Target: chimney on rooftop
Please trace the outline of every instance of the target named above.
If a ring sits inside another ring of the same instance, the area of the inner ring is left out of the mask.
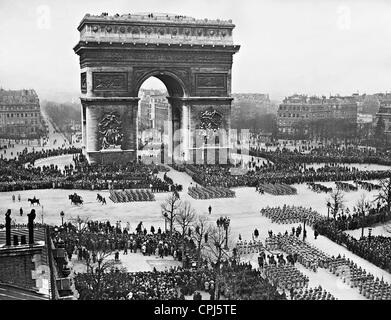
[[[30,213],[29,215],[28,213],[28,222],[29,240],[29,244],[34,244],[34,220],[36,216],[35,211],[35,209],[32,209]]]
[[[6,246],[10,246],[11,244],[11,221],[10,214],[11,216],[11,211],[12,210],[8,209],[5,215],[6,216],[5,221],[6,219]]]
[[[15,246],[19,245],[18,235],[13,235],[13,245]]]

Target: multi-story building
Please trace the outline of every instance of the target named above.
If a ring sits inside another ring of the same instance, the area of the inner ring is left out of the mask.
[[[376,114],[376,118],[375,122],[377,125],[378,119],[382,118],[384,122],[384,131],[387,135],[391,135],[391,94],[380,94],[376,96],[379,98],[380,105],[379,110]]]
[[[157,94],[155,95],[151,95],[150,100],[150,111],[151,109],[150,115],[151,125],[153,129],[157,129],[159,131],[163,131],[164,125],[166,120],[167,122],[168,118],[168,106],[169,106],[166,95],[161,94]]]
[[[162,92],[158,90],[143,90],[143,88],[140,92],[140,96],[138,112],[138,128],[142,143],[153,138],[157,142],[161,142],[162,134],[164,133],[165,123],[168,119],[168,110],[169,104],[167,98],[167,93]]]
[[[140,90],[140,96],[138,112],[139,121],[143,127],[152,128],[156,128],[160,129],[160,122],[168,119],[168,105],[167,94],[158,90]]]
[[[18,226],[11,226],[6,224],[5,229],[0,228],[0,288],[2,299],[11,300],[77,300],[79,295],[75,287],[74,278],[74,274],[63,242],[57,241],[51,237],[53,233],[48,226],[35,226],[32,231],[22,225]]]
[[[43,129],[39,99],[35,91],[31,89],[29,90],[8,90],[0,89],[0,138],[13,139],[34,139],[38,138],[42,135]]]
[[[332,96],[328,98],[324,96],[320,97],[314,96],[309,97],[305,95],[301,95],[295,94],[295,95],[285,98],[282,104],[280,104],[277,115],[277,120],[279,133],[283,135],[291,135],[295,134],[300,126],[328,119],[343,119],[353,123],[357,123],[357,102],[355,98],[351,96],[350,97]]]
[[[264,123],[260,119],[267,114],[271,114],[275,115],[278,107],[277,104],[271,101],[268,94],[256,93],[237,93],[232,95],[233,99],[231,110],[231,129],[252,129],[257,130],[257,129],[270,132],[270,129],[264,127]]]

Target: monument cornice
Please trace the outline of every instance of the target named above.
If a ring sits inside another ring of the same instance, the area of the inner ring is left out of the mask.
[[[79,98],[83,104],[92,105],[100,104],[104,104],[105,105],[109,103],[112,104],[137,103],[141,99],[137,97],[83,97],[83,96]]]
[[[213,101],[220,102],[230,102],[234,100],[234,98],[232,97],[224,97],[212,96],[208,96],[202,97],[204,96],[199,96],[197,97],[167,97],[168,100],[178,101],[185,102],[209,102]]]
[[[118,42],[84,41],[80,41],[73,49],[77,55],[81,50],[85,49],[92,50],[102,50],[103,47],[106,50],[128,49],[135,50],[154,50],[152,49],[167,50],[189,51],[198,52],[200,51],[205,52],[220,52],[235,53],[240,50],[240,45],[201,44],[164,43],[132,42]]]

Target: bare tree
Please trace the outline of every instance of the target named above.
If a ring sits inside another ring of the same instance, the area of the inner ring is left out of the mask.
[[[364,195],[363,193],[358,201],[357,200],[356,207],[357,213],[361,218],[361,223],[362,233],[361,237],[365,236],[364,235],[364,227],[365,217],[367,214],[370,208],[370,205],[368,201],[366,201],[365,193]]]
[[[79,233],[83,233],[88,231],[88,224],[90,220],[90,218],[89,217],[83,218],[82,219],[79,215],[75,218],[68,219],[73,222],[77,225],[77,230]]]
[[[79,244],[84,247],[88,250],[89,254],[87,258],[84,262],[87,268],[87,272],[90,276],[90,286],[92,287],[94,296],[98,299],[102,296],[102,293],[104,289],[104,276],[107,271],[115,266],[115,262],[113,259],[109,259],[110,255],[114,252],[109,243],[107,235],[92,232],[86,231],[81,233],[79,237]]]
[[[336,188],[336,190],[331,193],[330,198],[327,200],[329,204],[330,202],[330,207],[332,211],[334,220],[336,219],[336,216],[339,211],[343,209],[344,196],[342,190],[338,188]]]
[[[361,215],[365,216],[367,211],[368,211],[369,207],[370,206],[368,201],[366,199],[365,194],[362,194],[360,198],[356,203],[356,209],[358,214]]]
[[[206,242],[205,235],[208,234],[210,228],[207,217],[203,216],[197,216],[195,223],[193,224],[194,228],[194,233],[193,231],[192,237],[196,244],[197,248],[197,264],[199,267],[201,258],[201,253],[206,244]]]
[[[387,178],[389,179],[381,179],[379,182],[381,188],[378,195],[375,199],[375,201],[382,202],[386,204],[386,210],[387,212],[390,211],[391,205],[391,178]]]
[[[209,261],[213,264],[216,271],[216,291],[217,295],[215,296],[218,301],[219,298],[219,289],[220,291],[219,285],[221,281],[221,265],[223,257],[229,258],[227,247],[225,246],[227,241],[230,237],[230,226],[227,230],[221,225],[220,225],[210,227],[208,233],[208,241],[206,247],[208,252],[208,256]]]
[[[170,231],[170,235],[172,234],[174,221],[178,213],[178,210],[181,205],[181,202],[179,198],[174,194],[173,194],[164,201],[161,205],[162,214],[166,221],[169,221]]]
[[[175,217],[175,221],[179,228],[180,229],[182,246],[182,251],[184,254],[185,248],[185,238],[186,234],[188,231],[190,226],[194,221],[196,217],[196,213],[194,209],[192,208],[190,203],[187,201],[183,202],[181,202],[181,204],[178,210],[178,214]]]

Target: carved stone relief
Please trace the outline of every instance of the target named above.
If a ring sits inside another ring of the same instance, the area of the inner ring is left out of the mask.
[[[127,91],[127,73],[123,72],[93,72],[93,91]]]
[[[99,138],[101,150],[110,150],[121,149],[121,146],[123,137],[122,128],[122,122],[118,113],[114,112],[111,112],[104,115],[98,125],[99,133]]]
[[[81,73],[81,91],[82,93],[86,93],[87,91],[87,77],[86,72],[82,72],[84,73]]]

